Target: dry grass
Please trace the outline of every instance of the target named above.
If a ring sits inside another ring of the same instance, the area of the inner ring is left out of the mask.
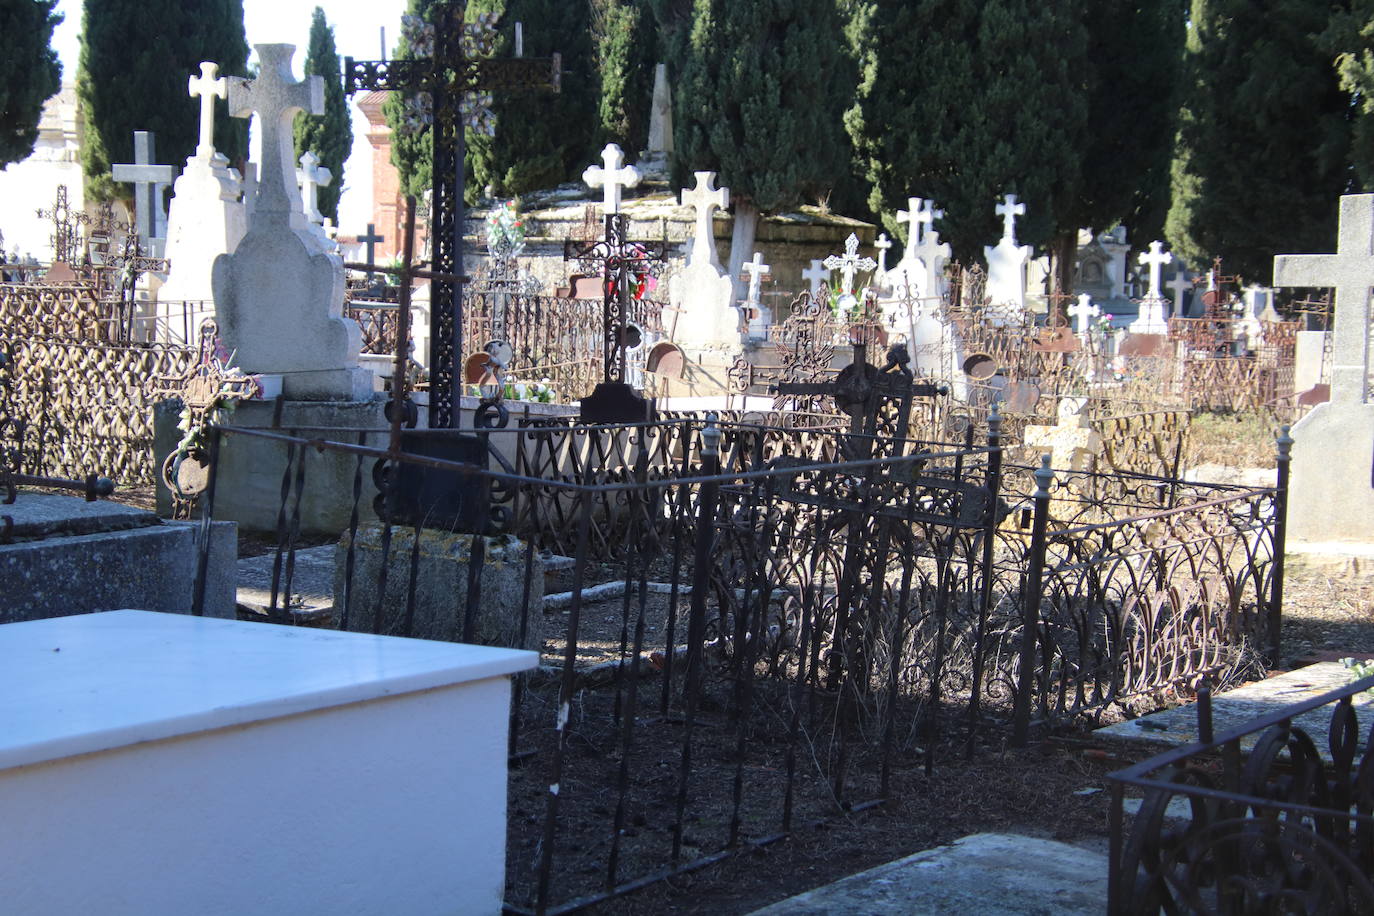
[[[1268,468],[1274,465],[1276,454],[1275,441],[1281,425],[1272,415],[1265,412],[1242,412],[1232,413],[1198,412],[1193,415],[1186,445],[1186,466],[1191,468],[1207,464],[1241,468]]]

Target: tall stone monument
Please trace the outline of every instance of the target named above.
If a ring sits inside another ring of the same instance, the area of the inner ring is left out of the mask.
[[[1031,246],[1018,245],[1015,234],[1015,218],[1026,213],[1026,205],[1017,201],[1015,194],[1005,194],[1002,202],[996,205],[995,212],[1003,218],[1003,235],[996,246],[984,248],[988,269],[986,290],[989,306],[989,317],[994,321],[1020,321],[1026,309],[1026,267],[1032,252]]]
[[[225,345],[236,354],[237,364],[248,373],[281,375],[283,392],[290,401],[358,401],[372,398],[372,373],[359,367],[360,333],[355,321],[343,317],[344,272],[340,256],[328,251],[307,223],[297,185],[292,153],[292,123],[297,112],[323,113],[323,80],[316,76],[296,83],[289,68],[295,47],[288,44],[256,45],[262,68],[257,79],[230,77],[227,92],[230,115],[246,118],[257,112],[262,126],[262,160],[248,231],[233,253],[216,258],[213,271],[216,314]]]
[[[741,317],[732,300],[733,284],[720,264],[714,234],[714,212],[729,207],[729,189],[713,187],[716,172],[695,172],[695,188],[681,190],[680,202],[683,207],[692,206],[695,211],[695,228],[686,266],[672,281],[671,296],[680,313],[673,336],[675,342],[683,347],[737,351],[741,341],[740,331]]]
[[[671,93],[668,83],[666,63],[658,63],[656,67],[651,102],[647,148],[641,152],[637,167],[646,180],[665,181],[670,177],[674,147]]]
[[[1371,401],[1371,289],[1374,285],[1374,193],[1341,197],[1337,251],[1334,255],[1277,255],[1274,265],[1274,287],[1335,288],[1330,402],[1319,404],[1292,429],[1294,441],[1288,511],[1290,536],[1308,541],[1374,540],[1374,405]]]
[[[238,172],[230,167],[226,157],[215,150],[213,143],[214,102],[227,96],[227,78],[216,76],[218,65],[212,62],[202,62],[200,75],[189,76],[188,94],[201,100],[200,133],[195,154],[186,160],[185,168],[175,182],[168,223],[167,254],[170,264],[168,280],[158,292],[159,303],[213,300],[211,273],[215,258],[235,250],[247,231],[246,213],[242,199],[243,184]]]

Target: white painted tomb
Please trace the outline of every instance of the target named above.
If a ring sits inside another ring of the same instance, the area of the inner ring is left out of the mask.
[[[247,231],[246,211],[242,200],[243,183],[237,171],[231,168],[226,157],[215,149],[213,143],[213,121],[214,99],[227,97],[227,78],[215,76],[219,67],[214,62],[202,62],[200,76],[189,77],[188,94],[200,98],[201,112],[199,140],[195,154],[187,159],[182,173],[176,180],[168,218],[167,254],[170,264],[168,279],[158,292],[160,317],[170,331],[181,332],[164,304],[170,302],[213,302],[212,269],[215,258],[235,250]]]
[[[1163,295],[1161,282],[1163,265],[1173,262],[1172,253],[1162,251],[1162,241],[1151,241],[1149,252],[1142,252],[1138,258],[1138,262],[1149,269],[1149,284],[1147,292],[1140,304],[1138,318],[1129,325],[1129,332],[1136,335],[1167,335],[1168,327],[1165,312],[1167,301]]]
[[[136,611],[116,611],[0,626],[0,654],[6,659],[7,687],[0,702],[0,804],[7,815],[0,866],[8,912],[31,914],[101,913],[105,916],[237,916],[248,913],[449,914],[502,912],[510,675],[538,664],[533,652]]]
[[[230,115],[246,118],[257,112],[262,126],[262,157],[248,231],[234,252],[215,260],[212,279],[219,327],[226,347],[236,354],[237,364],[249,374],[281,374],[286,399],[314,401],[370,401],[373,391],[372,373],[358,365],[362,338],[356,322],[343,316],[344,272],[341,259],[321,242],[305,218],[292,161],[292,123],[298,111],[323,112],[323,81],[317,75],[297,83],[291,73],[292,44],[265,44],[256,46],[262,68],[257,79],[229,78],[228,95]]]
[[[1292,428],[1294,444],[1288,509],[1288,533],[1293,539],[1311,541],[1374,540],[1374,404],[1371,400],[1371,289],[1374,285],[1374,193],[1341,197],[1337,252],[1333,254],[1276,256],[1274,264],[1274,287],[1335,288],[1329,402],[1318,405]]]
[[[733,283],[721,266],[715,242],[714,223],[715,210],[729,207],[729,189],[714,187],[716,172],[695,172],[695,186],[691,189],[681,189],[680,206],[695,208],[695,228],[685,267],[671,281],[670,298],[678,310],[678,318],[672,333],[674,342],[684,347],[725,349],[733,352],[739,349],[741,316],[733,301]]]

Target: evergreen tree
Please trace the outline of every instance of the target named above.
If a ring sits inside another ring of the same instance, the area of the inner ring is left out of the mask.
[[[90,196],[105,200],[120,193],[110,176],[111,162],[133,162],[133,131],[146,130],[155,133],[158,159],[177,166],[193,154],[198,141],[199,101],[187,94],[187,77],[198,72],[201,60],[219,63],[221,74],[245,75],[248,50],[244,34],[242,0],[207,0],[193,4],[176,0],[87,0],[84,11],[77,91],[86,116],[83,161]],[[247,121],[219,116],[216,120],[216,148],[234,161],[241,161],[247,152]]]
[[[1173,200],[1166,231],[1175,252],[1191,263],[1205,263],[1216,254],[1224,257],[1229,268],[1251,280],[1267,282],[1275,253],[1329,251],[1335,243],[1335,199],[1349,187],[1350,101],[1342,92],[1329,54],[1321,49],[1319,36],[1327,27],[1331,4],[1310,0],[1193,0],[1178,147],[1173,165]]]
[[[596,48],[597,72],[600,88],[598,111],[599,145],[616,141],[627,151],[644,149],[647,145],[648,125],[654,77],[655,51],[653,22],[642,0],[592,0],[592,30]]]
[[[891,216],[911,195],[934,199],[947,214],[938,227],[960,259],[975,260],[1002,232],[993,208],[1003,193],[1016,193],[1028,208],[1016,227],[1020,242],[1044,245],[1074,229],[1084,181],[1082,153],[1088,138],[1088,32],[1083,20],[1090,0],[876,0],[855,6],[850,30],[860,55],[861,77],[857,103],[845,120],[871,188],[870,204],[893,233],[907,235]]]
[[[0,0],[0,142],[0,168],[24,159],[34,150],[43,103],[60,89],[61,65],[50,46],[53,30],[63,17],[53,12],[57,0]]]
[[[587,4],[559,0],[473,0],[467,4],[466,16],[469,23],[485,12],[499,15],[495,57],[513,55],[515,22],[523,22],[524,56],[537,59],[561,52],[563,65],[561,93],[497,94],[491,100],[496,135],[488,137],[469,129],[465,131],[465,199],[470,203],[478,199],[488,185],[500,197],[555,185],[579,173],[591,160],[596,123],[596,83]],[[393,130],[393,161],[400,172],[404,193],[421,196],[430,189],[432,148],[429,129],[405,130],[402,100],[397,93],[383,106]],[[427,20],[439,0],[410,0],[409,12]],[[413,53],[403,39],[396,56],[408,57]]]
[[[1348,8],[1334,13],[1321,40],[1321,47],[1334,58],[1342,89],[1350,95],[1352,108],[1352,127],[1350,159],[1357,184],[1364,190],[1374,189],[1374,0],[1350,0]]]
[[[352,147],[351,115],[343,92],[339,60],[336,52],[333,28],[327,23],[323,9],[317,6],[313,12],[304,71],[306,75],[320,75],[324,81],[325,114],[316,116],[303,113],[297,116],[294,126],[295,153],[297,160],[308,150],[313,151],[333,177],[329,185],[318,188],[318,208],[323,215],[338,224],[337,212],[343,178],[343,165]]]

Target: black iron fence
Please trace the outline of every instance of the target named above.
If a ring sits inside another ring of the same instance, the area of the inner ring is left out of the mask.
[[[785,835],[797,826],[881,802],[894,766],[925,765],[952,739],[1024,741],[1038,728],[1241,663],[1248,647],[1272,644],[1281,589],[1283,491],[1213,488],[1145,476],[1118,485],[1003,467],[996,433],[982,445],[866,440],[831,429],[777,429],[685,418],[610,428],[543,425],[478,433],[463,447],[503,468],[498,472],[403,450],[381,430],[355,430],[336,442],[313,438],[317,431],[215,429],[209,447],[243,453],[261,444],[254,473],[281,480],[270,618],[290,622],[300,524],[315,498],[343,499],[350,519],[335,548],[335,625],[352,630],[498,643],[541,651],[541,669],[517,680],[512,711],[507,901],[512,912],[565,912]],[[217,463],[202,515],[232,514],[234,488],[216,489]]]
[[[1361,914],[1374,912],[1374,732],[1367,695],[1374,686],[1374,675],[1298,704],[1278,708],[1218,737],[1212,734],[1210,697],[1204,690],[1199,698],[1199,740],[1112,774],[1110,912],[1114,914],[1203,913],[1284,913]],[[1144,794],[1137,813],[1128,827],[1125,808],[1127,790]],[[1330,711],[1326,741],[1320,740],[1321,720]]]

